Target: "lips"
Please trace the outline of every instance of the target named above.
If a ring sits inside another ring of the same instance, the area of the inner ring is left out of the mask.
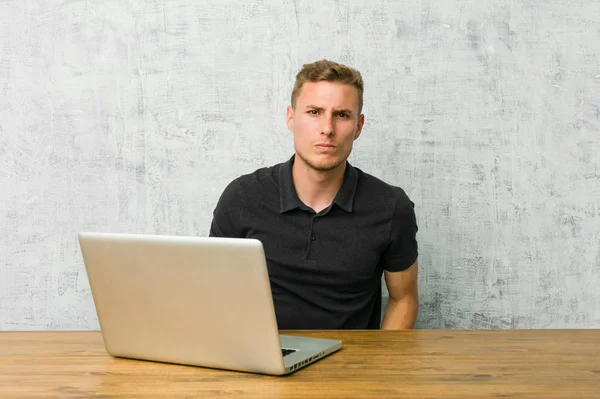
[[[321,148],[331,148],[331,149],[335,148],[335,145],[331,144],[323,143],[321,144],[317,144],[316,147]]]

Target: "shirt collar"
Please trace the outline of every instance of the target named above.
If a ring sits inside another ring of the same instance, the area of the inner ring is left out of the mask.
[[[280,208],[280,214],[300,207],[304,205],[299,198],[296,192],[293,181],[292,172],[292,167],[295,158],[295,154],[286,162],[281,165],[279,171]],[[354,167],[347,161],[343,182],[333,201],[333,203],[350,213],[353,209],[353,205],[358,179],[358,173]]]

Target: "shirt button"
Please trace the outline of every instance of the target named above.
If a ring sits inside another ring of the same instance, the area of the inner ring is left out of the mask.
[[[315,241],[316,239],[315,235],[314,237],[313,235],[311,238],[312,241]]]
[[[314,221],[316,221],[320,219],[318,218],[320,217],[316,216],[314,217]]]

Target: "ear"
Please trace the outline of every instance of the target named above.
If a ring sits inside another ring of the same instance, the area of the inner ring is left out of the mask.
[[[362,131],[362,129],[364,125],[364,114],[361,114],[358,119],[357,128],[357,130],[355,134],[354,140],[358,139]]]
[[[292,133],[293,131],[293,122],[294,110],[292,106],[288,106],[286,110],[286,123],[288,128]]]

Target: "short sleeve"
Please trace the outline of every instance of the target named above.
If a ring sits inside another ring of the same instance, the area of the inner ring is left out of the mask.
[[[243,238],[242,229],[240,222],[240,214],[243,201],[241,188],[238,181],[234,179],[225,189],[220,197],[216,206],[213,212],[213,217],[210,228],[209,236],[217,237]]]
[[[418,254],[418,246],[416,236],[418,230],[414,208],[414,204],[402,190],[396,202],[394,213],[391,221],[390,232],[390,236],[388,246],[382,257],[383,267],[384,270],[392,272],[402,271],[408,268],[417,260]]]

